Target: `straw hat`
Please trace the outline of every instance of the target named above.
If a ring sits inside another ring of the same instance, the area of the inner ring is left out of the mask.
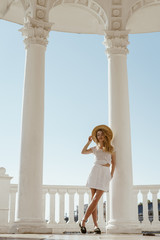
[[[102,129],[103,130],[106,132],[107,136],[109,139],[111,141],[113,137],[113,132],[112,131],[108,126],[104,125],[99,125],[95,127],[92,132],[92,137],[93,141],[97,143],[96,135],[97,131]]]

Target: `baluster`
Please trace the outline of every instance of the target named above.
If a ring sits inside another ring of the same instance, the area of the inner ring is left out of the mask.
[[[141,190],[141,191],[143,198],[143,222],[142,222],[144,227],[145,227],[150,224],[148,216],[148,199],[147,194],[148,196],[148,190]]]
[[[139,191],[138,189],[133,189],[133,204],[134,208],[133,206],[133,212],[134,218],[138,225],[140,222],[139,223],[138,209],[138,198],[137,200]]]
[[[55,217],[55,194],[57,193],[57,189],[51,189],[49,190],[50,198],[50,219],[49,223],[52,224],[56,224]]]
[[[98,206],[98,224],[101,228],[104,227],[105,227],[104,214],[103,208],[104,210],[103,201],[103,194],[99,201]]]
[[[11,187],[10,194],[10,205],[9,210],[10,208],[9,217],[9,223],[13,223],[15,220],[15,213],[16,201],[16,197],[17,189],[13,188],[13,190]]]
[[[63,224],[66,223],[64,219],[64,211],[65,197],[66,189],[59,189],[58,191],[60,200],[59,213],[59,224]]]
[[[90,189],[89,191],[87,191],[89,198],[89,200],[88,207],[91,202],[93,200],[91,199],[92,197]],[[92,213],[89,218],[89,221],[88,222],[90,226],[93,226],[93,222]]]
[[[69,224],[75,224],[74,219],[74,197],[76,189],[68,189],[69,199]]]
[[[78,217],[79,223],[81,221],[84,215],[84,198],[85,190],[83,189],[78,189],[79,199],[78,213]]]
[[[158,202],[157,195],[159,191],[157,190],[150,190],[151,194],[152,192],[152,197],[153,211],[153,223],[151,223],[155,226],[160,223],[159,220],[158,206]]]
[[[107,225],[110,219],[110,203],[109,192],[107,192],[106,205],[106,221]]]
[[[45,217],[46,203],[46,193],[49,191],[47,189],[43,189],[42,192],[42,217],[44,220],[45,222]]]

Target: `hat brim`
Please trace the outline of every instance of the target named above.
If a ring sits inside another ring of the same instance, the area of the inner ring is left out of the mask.
[[[105,131],[107,135],[107,136],[109,139],[111,141],[113,137],[113,132],[112,131],[108,126],[104,125],[99,125],[95,127],[92,131],[92,137],[93,141],[97,143],[97,140],[96,135],[97,131],[101,129]]]

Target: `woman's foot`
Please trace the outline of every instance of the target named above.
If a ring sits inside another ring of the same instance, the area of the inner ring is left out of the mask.
[[[85,234],[87,231],[86,232],[85,221],[83,219],[79,224],[80,229],[81,233]]]
[[[99,227],[95,226],[94,231],[95,234],[101,234],[101,229],[100,231]]]

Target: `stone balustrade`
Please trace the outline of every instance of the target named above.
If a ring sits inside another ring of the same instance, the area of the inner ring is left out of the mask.
[[[160,185],[134,185],[135,186],[133,188],[135,200],[134,198],[135,206],[135,214],[137,221],[140,225],[143,231],[159,231],[160,227],[160,200],[158,205],[158,200],[160,197],[158,198],[158,193],[160,193]],[[141,195],[142,201],[142,205],[143,209],[142,214],[141,216],[140,212],[138,217],[138,196]],[[149,195],[151,196],[151,200],[149,199]],[[150,205],[150,209],[149,206],[149,204]],[[159,205],[159,210],[158,208]]]
[[[90,202],[91,198],[90,190],[84,186],[52,185],[43,185],[43,217],[46,221],[48,227],[53,229],[53,233],[74,232],[79,232],[79,222],[82,218],[89,202]],[[142,231],[158,231],[160,228],[160,215],[159,217],[160,209],[160,204],[158,210],[158,201],[160,190],[160,185],[134,185],[133,189],[135,216],[136,223],[141,227]],[[1,189],[1,193],[0,210],[2,213],[5,212],[5,219],[8,215],[8,221],[6,220],[2,227],[0,224],[0,232],[5,231],[11,227],[16,219],[17,199],[18,185],[9,183],[10,179],[9,175],[1,174],[1,177],[3,181],[7,179],[8,183],[7,188],[7,193],[5,195],[5,189]],[[109,193],[104,193],[99,203],[98,208],[98,222],[100,229],[101,227],[102,232],[106,232],[106,225],[110,217],[109,214]],[[92,217],[89,217],[88,221],[86,226],[88,231],[93,231],[93,224]]]
[[[49,228],[50,226],[53,230],[53,233],[74,232],[79,232],[79,222],[82,218],[84,214],[85,209],[88,204],[84,202],[87,195],[90,203],[91,195],[89,189],[83,186],[70,186],[64,185],[66,186],[54,185],[43,185],[43,216],[47,223]],[[106,220],[106,205],[107,207],[106,200],[108,198],[108,194],[104,193],[99,203],[98,208],[98,223],[102,231],[105,232]],[[9,220],[9,224],[12,225],[16,216],[16,194],[18,191],[18,186],[14,184],[11,184],[10,193]],[[87,223],[87,231],[93,231],[93,226],[92,217],[90,217]],[[65,206],[67,202],[69,209],[66,220],[65,218]],[[79,203],[75,206],[75,194]],[[68,200],[66,200],[66,195],[68,195]],[[47,217],[46,211],[49,213]],[[48,199],[50,201],[45,201]],[[58,218],[58,222],[57,219],[55,219]]]

